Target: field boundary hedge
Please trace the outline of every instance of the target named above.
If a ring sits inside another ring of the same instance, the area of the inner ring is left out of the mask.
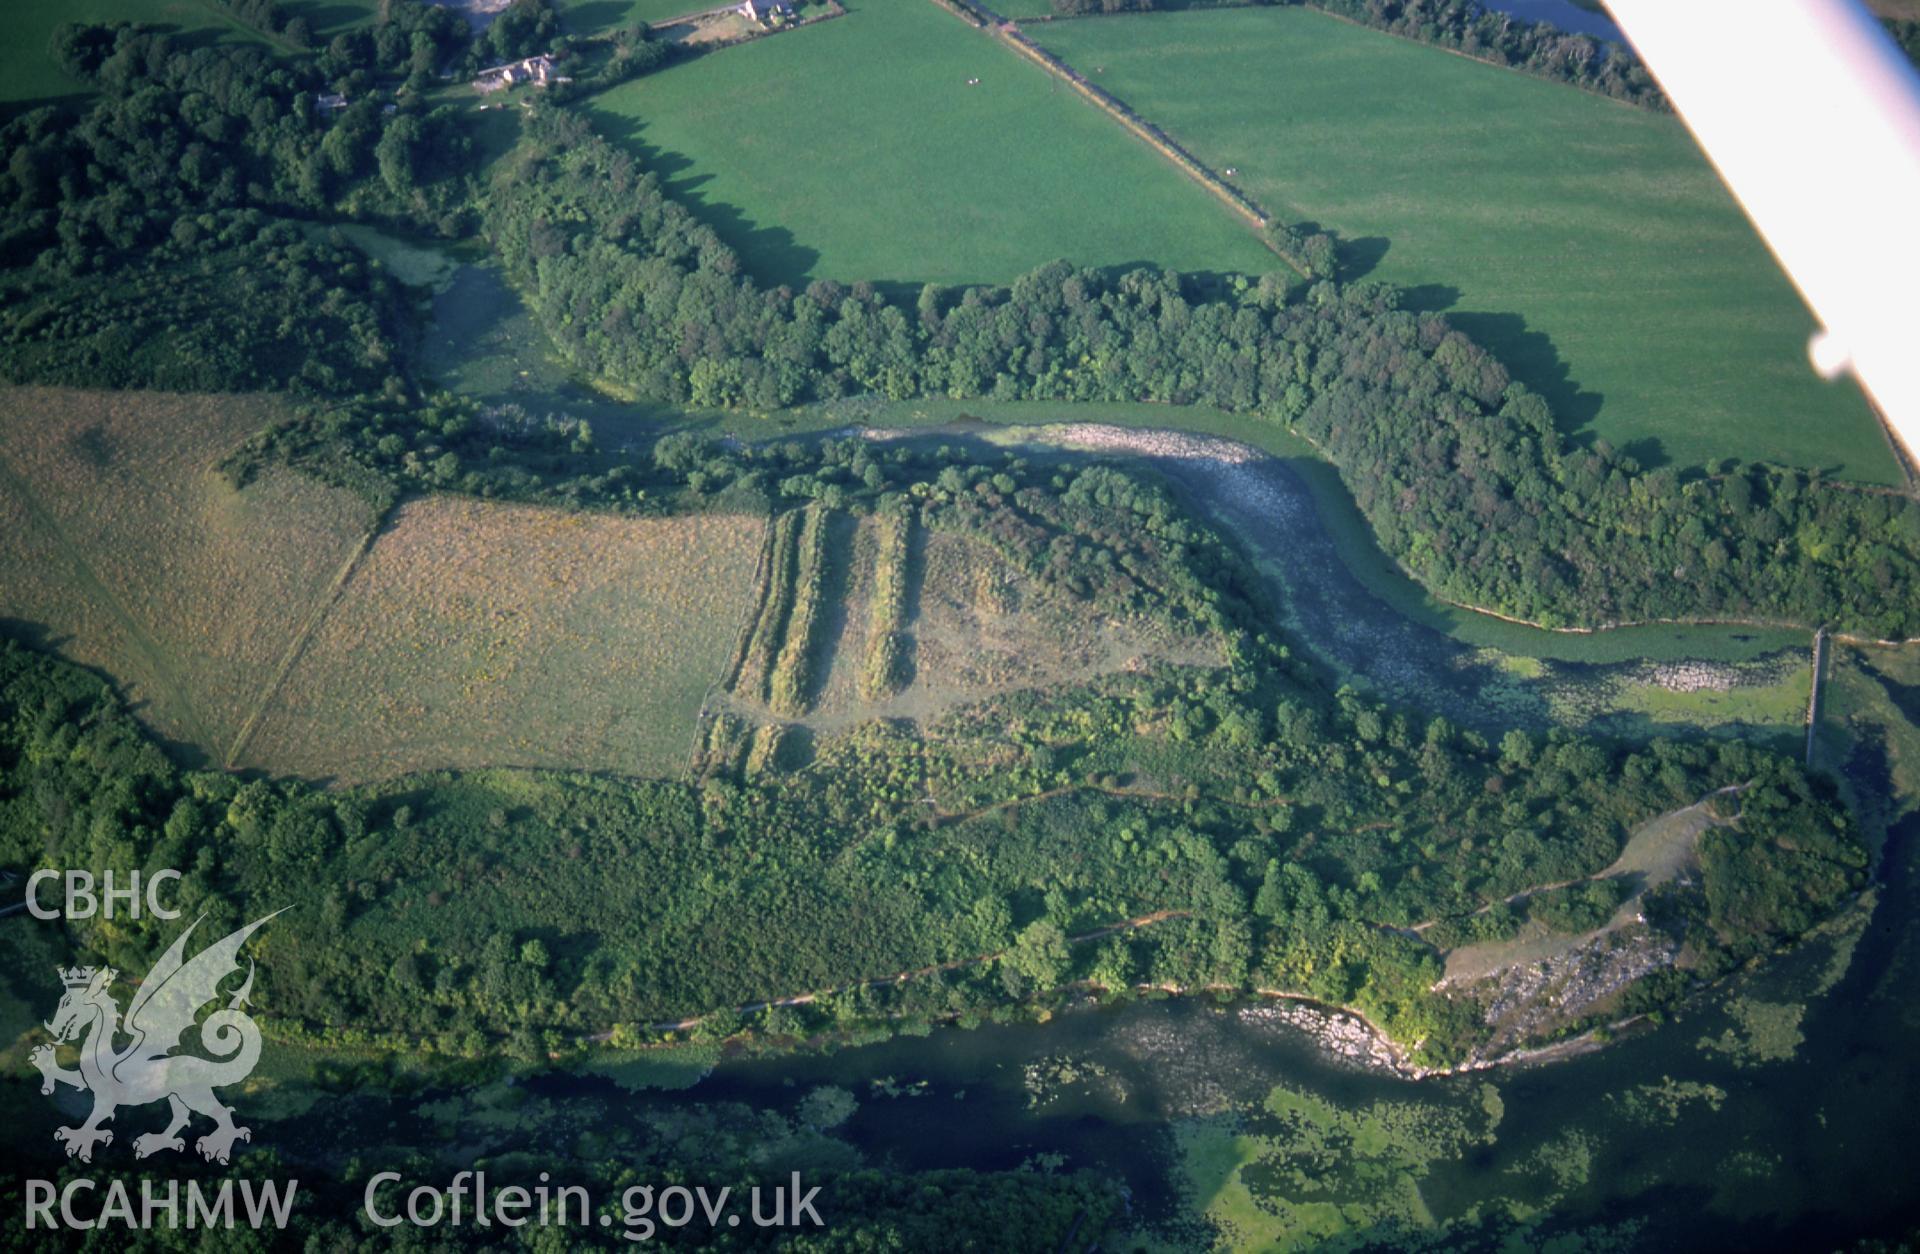
[[[907,615],[908,566],[915,519],[914,509],[903,506],[880,513],[866,654],[860,678],[860,693],[866,700],[883,700],[897,693],[908,682],[906,663],[908,643],[904,629]]]
[[[988,34],[1060,80],[1214,196],[1253,228],[1266,246],[1303,277],[1310,277],[1308,265],[1278,247],[1267,231],[1274,220],[1251,197],[1231,185],[1160,128],[1027,37],[1018,24],[962,0],[932,0],[935,4]]]
[[[765,589],[740,668],[734,678],[735,688],[750,687],[764,694],[782,641],[792,606],[800,515],[793,510],[777,515],[772,525]]]
[[[797,565],[793,575],[790,612],[785,625],[784,638],[767,679],[766,696],[771,709],[785,717],[795,717],[807,712],[813,685],[814,638],[822,618],[828,528],[835,512],[814,504],[804,509],[795,548]]]

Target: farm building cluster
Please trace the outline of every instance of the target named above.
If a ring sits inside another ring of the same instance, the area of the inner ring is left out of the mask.
[[[346,95],[339,93],[316,93],[314,97],[314,108],[323,118],[346,110],[351,103]],[[398,111],[398,104],[389,100],[381,106],[381,113],[388,116]]]
[[[794,20],[795,12],[793,5],[785,0],[742,0],[737,11],[749,21],[768,27]]]
[[[482,71],[473,81],[473,88],[484,93],[502,90],[517,85],[530,83],[539,86],[569,81],[566,77],[556,74],[554,61],[550,54],[539,54],[519,61],[495,66]]]

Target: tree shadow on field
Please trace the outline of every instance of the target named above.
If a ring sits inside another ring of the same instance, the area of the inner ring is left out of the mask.
[[[1391,241],[1385,237],[1368,236],[1339,241],[1336,247],[1336,260],[1342,278],[1350,281],[1363,279],[1373,272],[1386,257],[1391,247]]]
[[[53,107],[67,113],[77,114],[84,111],[92,98],[82,92],[68,95],[44,97],[0,102],[0,127],[17,118],[40,108]]]
[[[1456,305],[1461,295],[1458,288],[1445,284],[1424,284],[1401,289],[1400,307],[1415,313],[1444,312]]]
[[[589,2],[567,6],[563,11],[563,24],[570,33],[581,36],[591,36],[621,21],[630,7],[624,0],[589,0]],[[700,7],[697,2],[690,2],[689,9]]]
[[[806,682],[800,695],[809,706],[819,697],[842,650],[849,621],[847,600],[856,530],[859,520],[850,513],[836,511],[827,519],[828,532],[820,576],[820,604],[826,608],[824,619],[818,623],[807,646],[809,654]]]
[[[779,771],[790,772],[802,770],[811,765],[815,758],[817,750],[816,733],[804,724],[789,724],[779,742],[772,765]]]
[[[120,678],[94,665],[78,662],[67,653],[67,647],[75,640],[72,635],[60,632],[48,624],[30,620],[0,616],[0,641],[8,641],[33,652],[55,658],[88,674],[110,689],[121,704],[140,721],[143,733],[163,751],[172,762],[184,769],[192,770],[213,769],[220,765],[204,746],[170,738],[161,733],[144,713],[152,706],[150,701],[132,699]]]
[[[1584,388],[1571,377],[1571,369],[1547,334],[1529,329],[1525,316],[1514,313],[1485,313],[1447,310],[1448,321],[1497,358],[1512,376],[1546,400],[1559,431],[1571,446],[1588,447],[1596,437],[1590,429],[1604,403],[1604,395]],[[1661,456],[1656,449],[1648,451]]]
[[[305,18],[317,37],[329,37],[348,27],[366,15],[364,10],[352,4],[342,3],[329,3],[324,0],[301,0],[297,3],[283,6],[288,11],[288,15]]]
[[[648,143],[642,138],[645,127],[640,120],[601,110],[594,117],[597,129],[635,156],[643,169],[658,176],[667,195],[687,208],[697,220],[710,227],[739,257],[744,271],[765,288],[781,284],[801,288],[818,275],[813,272],[821,259],[818,250],[800,243],[788,227],[759,225],[740,207],[710,198],[701,189],[711,182],[712,175],[692,173],[696,164],[691,158]]]
[[[1656,437],[1649,436],[1630,441],[1621,446],[1620,452],[1632,458],[1642,470],[1653,470],[1671,464],[1671,458],[1666,454],[1662,442]]]
[[[898,306],[912,318],[920,293],[926,285],[925,281],[905,279],[870,279],[866,280],[879,296],[888,303]],[[841,279],[842,284],[850,286],[852,281]]]

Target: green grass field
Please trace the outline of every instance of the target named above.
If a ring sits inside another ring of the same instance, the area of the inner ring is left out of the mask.
[[[196,746],[217,764],[240,733],[304,622],[374,521],[370,508],[350,493],[277,469],[237,492],[213,467],[236,444],[286,413],[273,398],[19,388],[0,391],[0,619],[121,683],[145,721],[166,737]]]
[[[371,24],[376,18],[380,0],[280,0],[282,9],[290,16],[306,17],[318,39],[327,39],[344,31]]]
[[[718,7],[717,0],[561,0],[557,5],[568,31],[578,35],[588,36],[638,23],[657,24],[669,19]]]
[[[220,13],[208,0],[8,0],[6,7],[7,39],[0,43],[0,106],[83,93],[87,87],[59,70],[47,52],[54,29],[67,22],[141,21],[174,28],[182,34],[197,39],[257,38],[236,22]],[[317,7],[352,7],[349,0],[308,0]]]
[[[1024,59],[925,0],[869,1],[850,5],[847,16],[710,54],[614,89],[591,103],[598,126],[636,148],[667,179],[670,190],[717,228],[763,281],[796,283],[819,277],[900,282],[1002,282],[1057,256],[1094,266],[1149,261],[1181,269],[1265,272],[1279,263],[1242,224],[1164,161]]]
[[[1823,385],[1807,367],[1805,346],[1813,321],[1677,121],[1298,9],[1256,8],[1032,24],[1028,34],[1173,134],[1277,216],[1318,222],[1355,241],[1354,256],[1376,261],[1370,276],[1415,289],[1416,300],[1449,307],[1461,324],[1553,403],[1564,427],[1686,466],[1724,457],[1760,458],[1835,470],[1857,479],[1897,483],[1897,469],[1854,387]]]
[[[439,767],[536,766],[667,777],[682,768],[693,740],[696,712],[723,668],[747,607],[764,524],[757,516],[714,514],[639,519],[432,495],[404,503],[354,572],[271,697],[238,759],[250,767],[360,781]]]

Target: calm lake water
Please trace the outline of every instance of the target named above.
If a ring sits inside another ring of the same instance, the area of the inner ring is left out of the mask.
[[[1624,36],[1605,11],[1597,5],[1578,4],[1570,0],[1482,0],[1487,9],[1509,13],[1531,21],[1545,21],[1571,33],[1582,34],[1617,42],[1625,42]]]

